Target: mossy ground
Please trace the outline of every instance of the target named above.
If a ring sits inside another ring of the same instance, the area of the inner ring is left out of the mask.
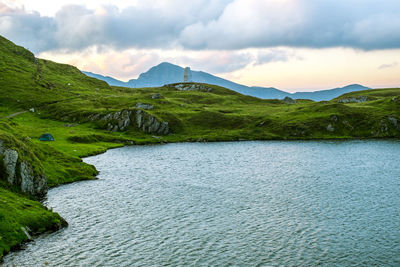
[[[400,89],[387,89],[362,91],[348,94],[341,97],[368,96],[370,101],[359,103],[338,103],[337,98],[331,101],[315,102],[308,100],[297,100],[295,104],[287,104],[280,100],[265,100],[243,95],[218,86],[203,85],[212,90],[208,92],[180,91],[171,86],[137,89],[109,86],[104,82],[86,76],[74,67],[35,58],[29,51],[17,46],[0,36],[0,135],[16,139],[12,142],[19,145],[26,151],[25,156],[35,158],[35,168],[46,175],[50,187],[85,179],[93,179],[97,172],[94,167],[82,162],[81,158],[103,152],[110,148],[131,144],[142,144],[166,142],[288,139],[400,138],[400,127],[393,124],[389,117],[400,119]],[[28,226],[34,231],[40,232],[46,229],[53,229],[53,225],[60,220],[58,215],[42,207],[40,203],[29,199],[14,188],[8,188],[3,181],[0,185],[0,256],[12,246],[26,240],[21,231],[21,226]],[[110,132],[103,129],[101,123],[89,120],[89,115],[116,112],[125,109],[134,109],[137,103],[145,103],[154,105],[154,109],[146,111],[156,117],[168,122],[173,133],[165,136],[155,136],[142,132],[134,126],[123,132]],[[51,133],[56,139],[52,142],[39,142],[38,137],[44,133]],[[10,118],[5,117],[21,111],[26,112]],[[152,99],[153,94],[162,94],[160,99]],[[32,107],[35,112],[28,112]]]

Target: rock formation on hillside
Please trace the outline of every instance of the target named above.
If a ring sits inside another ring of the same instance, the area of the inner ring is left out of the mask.
[[[295,104],[296,103],[293,99],[289,97],[285,97],[283,100],[284,103],[289,104]]]
[[[104,124],[105,128],[109,131],[114,131],[114,132],[127,130],[131,125],[146,133],[155,134],[160,134],[165,135],[170,134],[169,123],[161,120],[150,114],[141,109],[135,110],[124,110],[117,112],[105,114],[93,114],[88,117],[92,121],[96,121]]]
[[[211,92],[212,90],[212,88],[204,85],[202,84],[190,83],[176,83],[178,84],[173,84],[167,85],[167,87],[176,89],[182,91],[194,91],[207,92]]]
[[[25,193],[29,194],[38,198],[45,196],[47,192],[47,183],[45,175],[41,174],[34,174],[33,168],[30,163],[27,162],[21,158],[19,152],[15,149],[8,148],[3,140],[0,140],[0,173],[3,180],[7,181],[9,185],[15,186],[21,189]]]
[[[360,103],[365,102],[371,100],[366,96],[356,96],[354,97],[349,97],[341,98],[337,101],[340,103]]]

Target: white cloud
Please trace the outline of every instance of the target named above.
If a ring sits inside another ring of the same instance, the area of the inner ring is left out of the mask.
[[[245,67],[253,63],[256,59],[256,52],[252,51],[190,51],[172,50],[150,49],[130,49],[119,51],[105,47],[99,48],[94,46],[78,52],[61,51],[55,52],[45,52],[38,54],[39,57],[74,65],[81,69],[105,75],[110,75],[119,79],[126,80],[134,78],[151,67],[162,62],[168,62],[182,66],[189,66],[195,70],[200,70],[216,74],[232,72]]]
[[[378,67],[379,70],[382,70],[390,68],[394,68],[398,66],[399,65],[398,62],[393,62],[389,64],[383,64]]]
[[[218,19],[203,23],[199,22],[188,26],[181,33],[180,40],[185,46],[198,49],[205,48],[220,48],[224,49],[228,48],[235,49],[253,47],[262,47],[266,39],[267,41],[266,46],[274,46],[279,45],[278,40],[289,42],[293,38],[297,36],[296,27],[302,20],[303,15],[302,6],[298,5],[296,1],[291,1],[269,0],[265,1],[249,0],[236,0],[225,8],[224,12]]]
[[[255,63],[255,65],[260,65],[273,62],[286,62],[290,60],[301,60],[302,58],[295,53],[295,52],[288,49],[270,48],[272,49],[268,49],[260,50],[258,51]]]

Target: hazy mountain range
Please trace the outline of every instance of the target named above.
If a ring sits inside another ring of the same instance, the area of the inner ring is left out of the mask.
[[[202,71],[192,71],[192,81],[195,82],[212,84],[221,86],[246,95],[249,95],[264,99],[282,99],[287,96],[296,99],[310,99],[315,101],[330,100],[343,94],[350,92],[371,89],[357,84],[350,85],[340,88],[310,92],[304,92],[290,93],[271,87],[251,87],[239,84],[210,74]],[[183,82],[184,68],[170,63],[165,62],[151,68],[146,72],[139,75],[138,79],[132,79],[127,82],[120,81],[111,77],[83,71],[85,75],[105,81],[110,85],[136,88],[149,87],[159,87],[167,84]]]

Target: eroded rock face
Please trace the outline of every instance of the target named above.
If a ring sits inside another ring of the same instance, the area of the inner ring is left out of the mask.
[[[135,115],[137,127],[143,131],[143,132],[161,134],[165,135],[169,133],[169,126],[168,122],[160,121],[156,118],[153,116],[141,110],[137,110]]]
[[[10,149],[5,149],[4,151],[3,158],[3,162],[5,169],[7,179],[8,183],[13,185],[16,184],[16,169],[18,158],[18,152],[14,150]]]
[[[47,190],[47,186],[46,177],[43,175],[34,176],[30,167],[26,162],[22,161],[20,165],[21,187],[22,191],[30,194],[36,196],[43,196],[46,194]]]
[[[168,122],[162,121],[150,114],[141,109],[136,110],[124,110],[119,112],[106,114],[107,115],[95,114],[89,116],[90,120],[94,121],[98,120],[107,122],[106,129],[109,131],[114,131],[114,132],[127,130],[129,126],[134,126],[144,132],[152,134],[159,134],[166,135],[170,133],[169,125]]]
[[[34,191],[33,186],[34,188],[34,183],[32,178],[33,178],[30,174],[29,170],[25,162],[21,162],[20,168],[21,172],[21,189],[25,192],[32,192]]]
[[[30,164],[24,161],[20,160],[19,154],[16,150],[5,148],[3,146],[4,141],[0,141],[0,160],[1,160],[0,164],[4,164],[5,180],[10,184],[19,187],[22,191],[33,196],[38,197],[43,197],[47,192],[47,181],[45,175],[34,175],[32,168]]]

